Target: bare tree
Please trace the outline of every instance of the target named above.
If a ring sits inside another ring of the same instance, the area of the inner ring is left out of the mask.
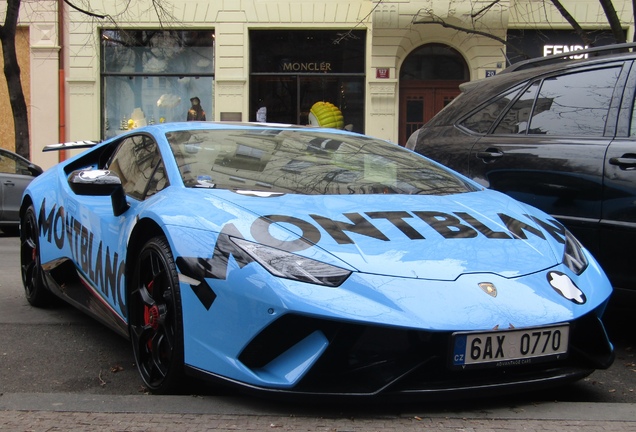
[[[7,84],[14,123],[16,153],[30,159],[30,146],[29,123],[26,101],[21,80],[21,73],[17,58],[16,45],[16,34],[21,4],[21,0],[6,0],[7,5],[4,24],[0,25],[0,41],[2,48],[4,64],[4,73]],[[78,0],[74,2],[63,0],[69,7],[95,20],[107,20],[116,28],[119,17],[124,17],[128,10],[129,2],[124,2],[121,15],[115,16],[93,12],[89,0]],[[161,0],[151,0],[150,7],[156,15],[161,26],[167,21],[177,22],[176,18],[170,14],[166,6],[168,2]]]
[[[0,41],[3,53],[4,69],[4,73],[8,88],[8,92],[14,121],[15,141],[15,145],[16,153],[28,158],[30,157],[28,115],[26,102],[21,81],[20,68],[18,63],[15,40],[21,0],[7,0],[7,9],[4,24],[0,25]]]
[[[527,58],[528,55],[506,40],[487,31],[479,29],[476,24],[479,22],[479,18],[489,11],[493,6],[500,2],[500,0],[493,0],[490,4],[471,14],[472,26],[463,26],[450,23],[433,13],[432,10],[424,9],[421,10],[413,17],[412,24],[434,24],[466,33],[479,35],[493,39],[501,43],[518,54]],[[626,41],[625,33],[615,8],[611,0],[599,0],[599,3],[602,7],[616,43],[622,43]],[[549,3],[553,5],[561,15],[572,27],[576,33],[586,45],[594,46],[594,41],[570,13],[563,5],[560,0],[545,0],[545,3]],[[636,14],[636,0],[632,0],[632,8]]]

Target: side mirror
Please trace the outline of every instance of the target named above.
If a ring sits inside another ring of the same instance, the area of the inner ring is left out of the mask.
[[[27,168],[30,173],[33,177],[36,177],[43,173],[43,169],[37,165],[33,164],[29,164],[29,165]]]
[[[88,169],[74,171],[69,175],[68,182],[70,187],[73,192],[79,195],[94,196],[111,196],[114,216],[118,216],[124,213],[129,207],[121,181],[117,174],[108,170],[101,170]]]

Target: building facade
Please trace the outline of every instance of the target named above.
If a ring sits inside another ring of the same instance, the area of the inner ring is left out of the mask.
[[[583,46],[563,17],[545,1],[530,0],[474,1],[436,0],[221,0],[164,0],[160,16],[149,1],[141,0],[122,10],[124,2],[78,2],[82,12],[58,0],[23,3],[20,24],[28,29],[30,52],[29,87],[32,160],[45,168],[57,162],[58,154],[41,153],[42,146],[56,142],[107,138],[128,129],[159,122],[198,119],[224,121],[260,121],[306,124],[313,122],[308,113],[315,102],[329,102],[344,115],[343,127],[383,138],[403,145],[408,136],[459,93],[459,84],[501,72],[517,53],[500,41],[513,41],[532,56],[572,51]],[[585,29],[598,31],[599,40],[608,36],[609,28],[598,0],[563,0],[563,4]],[[613,0],[628,39],[633,41],[634,26],[630,0]]]

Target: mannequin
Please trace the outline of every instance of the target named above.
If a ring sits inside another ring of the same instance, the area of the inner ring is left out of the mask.
[[[201,108],[200,101],[199,97],[194,97],[190,99],[192,106],[188,111],[187,116],[187,121],[206,121],[206,116],[205,111]]]

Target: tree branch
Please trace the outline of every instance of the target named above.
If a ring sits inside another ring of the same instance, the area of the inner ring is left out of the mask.
[[[338,44],[344,40],[350,37],[352,37],[353,33],[353,32],[362,22],[366,21],[377,8],[382,4],[384,0],[379,0],[378,2],[366,16],[361,20],[352,28],[345,33],[337,35],[340,36],[334,40],[332,44]]]
[[[77,11],[89,16],[101,19],[105,19],[106,17],[105,15],[101,15],[84,10],[75,5],[68,0],[63,0],[66,4]]]
[[[472,14],[471,13],[471,18],[474,19],[478,17],[489,10],[496,4],[500,2],[502,0],[494,0],[488,5],[484,7],[480,10]]]
[[[626,42],[626,38],[621,25],[620,20],[618,16],[614,6],[611,0],[599,0],[600,3],[604,10],[607,19],[609,23],[614,37],[617,43],[621,43]]]
[[[579,24],[576,20],[564,7],[559,0],[550,0],[555,7],[558,11],[568,22],[573,28],[577,34],[583,41],[585,45],[593,45],[592,41],[589,38],[586,33]]]
[[[449,28],[469,34],[472,34],[486,37],[494,40],[504,45],[527,60],[529,57],[526,53],[504,39],[487,32],[469,28],[467,28],[448,23],[439,17],[431,14],[431,20],[416,20],[415,17],[411,24],[436,24],[445,28]]]

